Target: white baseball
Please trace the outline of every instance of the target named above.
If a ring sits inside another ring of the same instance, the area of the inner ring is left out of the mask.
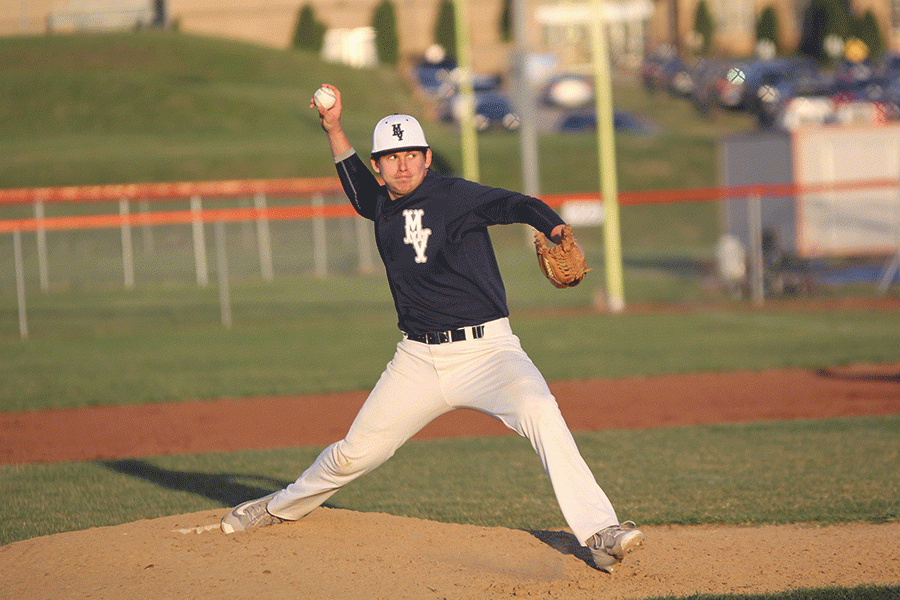
[[[321,87],[314,93],[314,101],[316,105],[322,108],[327,109],[331,108],[335,103],[336,99],[334,91],[329,88]]]

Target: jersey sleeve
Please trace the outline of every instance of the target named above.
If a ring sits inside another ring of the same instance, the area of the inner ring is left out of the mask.
[[[381,186],[376,178],[354,150],[335,162],[338,175],[345,193],[358,214],[366,219],[374,220],[376,212],[376,202]]]
[[[453,220],[453,229],[461,233],[468,229],[483,226],[518,223],[528,224],[549,237],[554,227],[564,223],[563,219],[550,207],[540,199],[520,193],[498,188],[494,188],[460,180],[452,193],[454,197],[452,201],[457,210]]]

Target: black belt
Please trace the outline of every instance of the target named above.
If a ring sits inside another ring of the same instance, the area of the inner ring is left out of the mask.
[[[408,339],[414,341],[429,344],[439,344],[459,341],[463,341],[467,339],[478,339],[484,337],[484,325],[475,326],[446,331],[436,332],[430,332],[422,334],[406,334]]]

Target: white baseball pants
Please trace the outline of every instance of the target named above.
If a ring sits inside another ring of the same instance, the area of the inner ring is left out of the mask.
[[[436,417],[455,409],[468,408],[493,416],[530,441],[550,478],[557,500],[568,525],[581,543],[603,528],[618,523],[614,509],[581,456],[545,380],[521,347],[519,340],[511,331],[508,318],[485,323],[484,338],[432,345],[411,341],[405,338],[398,344],[396,353],[365,402],[345,438],[327,447],[298,479],[270,501],[268,509],[273,515],[289,520],[300,519],[322,504],[343,486],[383,464],[410,438]]]

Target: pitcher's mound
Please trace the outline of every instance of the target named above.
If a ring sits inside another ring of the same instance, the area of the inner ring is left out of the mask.
[[[225,510],[221,509],[30,539],[0,548],[0,577],[7,598],[88,598],[118,600],[157,598],[278,599],[474,599],[520,597],[580,599],[629,598],[707,593],[751,593],[817,587],[900,584],[900,523],[811,527],[794,525],[744,528],[708,527],[641,527],[647,536],[645,547],[631,555],[611,576],[594,569],[586,552],[568,531],[526,531],[441,523],[382,514],[320,508],[301,521],[227,536],[217,528]]]

